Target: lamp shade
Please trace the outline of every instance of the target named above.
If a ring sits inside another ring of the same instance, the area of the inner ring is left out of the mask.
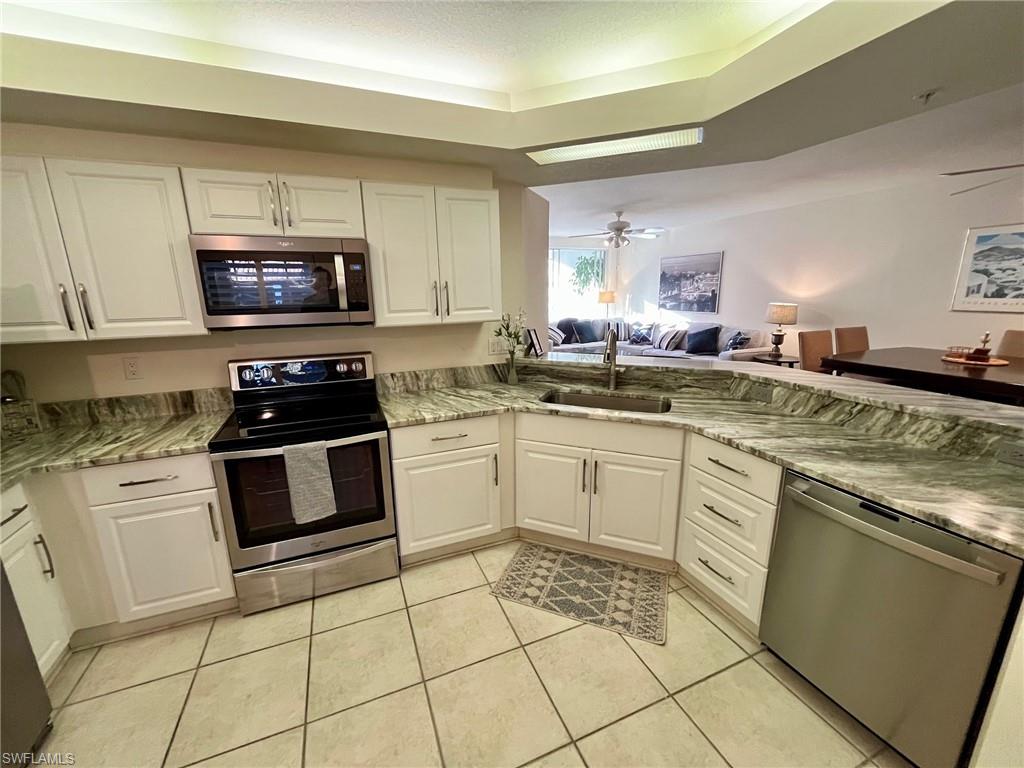
[[[612,290],[605,291],[599,291],[598,303],[603,304],[614,304],[616,300],[616,292]]]
[[[791,303],[774,303],[769,303],[766,315],[766,322],[781,325],[793,325],[797,323],[797,317],[798,305]]]

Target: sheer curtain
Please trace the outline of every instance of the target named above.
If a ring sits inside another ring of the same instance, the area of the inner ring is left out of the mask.
[[[598,295],[601,288],[601,283],[589,286],[581,293],[578,292],[572,281],[577,264],[582,257],[597,257],[605,266],[607,253],[604,249],[549,248],[548,271],[548,312],[549,322],[553,324],[562,318],[573,317],[584,319],[604,318],[606,311],[606,306],[598,303]]]

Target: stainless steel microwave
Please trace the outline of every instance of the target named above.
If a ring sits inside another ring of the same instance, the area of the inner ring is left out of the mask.
[[[205,326],[211,329],[234,329],[260,327],[344,324],[373,324],[374,318],[367,243],[361,239],[261,236],[192,235],[190,241],[198,282],[202,293]]]

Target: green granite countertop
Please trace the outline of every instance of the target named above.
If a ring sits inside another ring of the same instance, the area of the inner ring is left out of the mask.
[[[663,414],[588,409],[543,403],[538,398],[548,390],[600,391],[567,383],[528,381],[515,386],[491,383],[381,395],[381,406],[391,428],[515,411],[685,428],[863,496],[1005,552],[1024,557],[1024,505],[1022,501],[1024,470],[990,459],[971,459],[899,443],[888,438],[862,434],[838,424],[774,411],[766,404],[729,398],[712,389],[690,387],[669,391],[633,386],[621,387],[617,393],[671,398],[672,410]]]
[[[205,452],[209,441],[225,421],[230,410],[180,415],[169,415],[137,419],[114,420],[99,424],[71,424],[16,438],[5,439],[0,454],[0,489],[6,489],[33,473],[66,471],[95,466],[176,455]]]

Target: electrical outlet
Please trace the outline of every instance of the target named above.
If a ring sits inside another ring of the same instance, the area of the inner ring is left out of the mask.
[[[142,379],[143,378],[138,357],[127,357],[123,358],[124,376],[126,380]]]
[[[497,338],[490,338],[488,341],[488,353],[491,355],[507,355],[508,353],[507,347],[503,339]]]

